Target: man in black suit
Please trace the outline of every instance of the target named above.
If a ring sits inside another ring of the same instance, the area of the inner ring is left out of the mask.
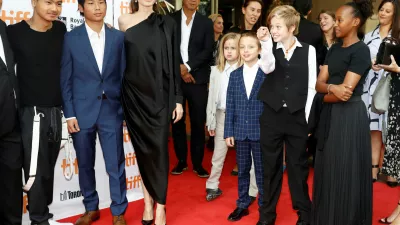
[[[208,172],[203,168],[202,163],[204,153],[206,109],[208,94],[208,86],[210,71],[210,63],[212,57],[214,38],[212,21],[196,11],[201,0],[183,0],[183,9],[178,11],[172,15],[178,26],[178,38],[180,38],[181,67],[182,86],[184,101],[184,110],[187,99],[189,108],[191,129],[191,158],[193,166],[193,171],[200,177],[209,177]],[[176,155],[179,161],[171,173],[175,175],[182,174],[187,168],[187,149],[186,128],[185,119],[183,119],[172,125],[174,144]],[[182,117],[185,118],[185,113]]]
[[[321,64],[323,65],[327,51],[327,48],[324,46],[323,35],[322,31],[319,25],[307,19],[308,15],[311,13],[312,5],[312,0],[294,0],[293,7],[300,13],[301,17],[299,28],[299,33],[297,36],[298,40],[313,46],[316,50],[317,64],[317,70]]]
[[[18,94],[17,83],[14,68],[15,65],[11,48],[6,33],[6,24],[0,20],[0,172],[1,176],[0,183],[0,224],[10,225],[22,224],[22,156],[21,139],[17,114],[17,98]],[[2,0],[0,0],[0,8],[1,10]]]
[[[312,0],[294,0],[293,7],[301,14],[301,18],[299,26],[299,32],[297,36],[298,40],[313,46],[316,50],[317,66],[317,76],[319,73],[319,66],[323,65],[327,51],[327,49],[324,44],[323,35],[322,31],[319,25],[308,20],[307,17],[311,12],[312,6]],[[315,136],[311,135],[308,140],[307,144],[308,148],[308,153],[313,156],[313,161],[312,165],[314,165],[315,160],[316,142]]]

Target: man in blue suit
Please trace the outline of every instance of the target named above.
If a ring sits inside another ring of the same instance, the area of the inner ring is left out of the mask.
[[[126,191],[125,160],[123,146],[123,136],[122,132],[123,114],[120,99],[120,88],[125,66],[124,33],[103,25],[107,7],[105,0],[78,0],[80,13],[85,17],[85,23],[65,35],[62,61],[61,78],[61,83],[64,113],[68,124],[68,130],[72,135],[78,161],[79,171],[79,181],[86,212],[75,224],[80,225],[88,225],[99,219],[99,199],[96,189],[95,173],[94,169],[96,144],[96,134],[98,134],[103,152],[107,172],[109,176],[110,194],[112,200],[111,207],[114,225],[125,225],[124,215],[127,205]]]

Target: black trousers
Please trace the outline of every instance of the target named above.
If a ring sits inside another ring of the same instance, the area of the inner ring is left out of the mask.
[[[32,224],[47,224],[47,222],[52,216],[49,212],[48,206],[52,203],[53,199],[54,177],[54,169],[58,155],[60,150],[61,138],[54,137],[55,132],[61,137],[61,112],[59,107],[37,107],[36,111],[45,114],[41,119],[40,124],[40,136],[37,169],[35,181],[28,193],[28,208],[30,219]],[[24,156],[24,160],[23,164],[25,179],[27,181],[29,177],[29,171],[30,167],[33,123],[34,111],[33,107],[23,107],[20,111],[20,119]]]
[[[308,133],[308,129],[304,109],[291,114],[288,109],[283,107],[277,112],[272,109],[268,105],[264,104],[264,111],[260,118],[261,151],[262,151],[264,170],[264,195],[263,204],[260,210],[260,220],[269,223],[276,220],[276,206],[281,193],[283,172],[282,168],[283,158],[283,149],[284,143],[286,148],[286,166],[288,174],[288,180],[292,201],[293,209],[298,210],[298,213],[302,220],[309,221],[311,208],[311,203],[308,191],[308,186],[307,181],[309,170],[307,162],[308,156],[306,149]]]
[[[19,129],[19,124],[16,124],[14,131],[4,136],[0,137],[0,172],[1,176],[0,183],[0,225],[18,225],[22,224],[22,204],[23,200],[22,195],[22,160],[23,156],[22,154],[21,135]]]
[[[191,128],[191,157],[193,168],[197,168],[201,167],[204,155],[205,135],[205,131],[206,111],[208,95],[208,89],[207,84],[189,84],[183,83],[182,88],[184,100],[183,109],[186,110],[186,99],[188,104]],[[187,163],[187,158],[188,150],[187,146],[186,123],[185,124],[186,113],[184,112],[182,119],[172,126],[173,137],[175,152],[179,162],[183,163]]]

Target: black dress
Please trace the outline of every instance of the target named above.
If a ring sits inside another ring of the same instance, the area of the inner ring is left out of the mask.
[[[315,167],[312,215],[311,225],[372,225],[372,199],[371,146],[368,114],[365,106],[361,98],[364,82],[371,67],[369,48],[360,41],[344,49],[341,43],[333,44],[326,57],[325,65],[328,65],[329,75],[328,84],[342,84],[346,74],[349,71],[362,75],[361,79],[353,91],[353,95],[348,102],[341,102],[332,104],[324,103],[321,115],[327,115],[325,110],[329,110],[330,117],[325,142],[322,148],[317,148]],[[320,121],[319,130],[324,123]]]
[[[170,18],[153,13],[147,19],[132,27],[126,30],[125,37],[125,42],[127,65],[123,81],[122,96],[122,100],[125,118],[137,159],[140,173],[144,184],[149,193],[155,201],[161,204],[165,204],[168,184],[168,173],[169,169],[168,146],[169,125],[172,114],[171,113],[175,108],[176,103],[182,103],[180,87],[179,64],[177,39],[175,38],[176,30],[175,22]]]

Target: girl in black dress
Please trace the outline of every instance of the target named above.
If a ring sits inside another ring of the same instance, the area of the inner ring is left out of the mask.
[[[372,65],[368,46],[358,38],[357,34],[359,29],[372,14],[372,4],[370,0],[357,0],[341,6],[336,12],[335,32],[337,37],[342,39],[342,42],[334,44],[329,51],[318,78],[316,89],[320,94],[324,94],[323,101],[323,107],[320,117],[320,122],[317,133],[318,141],[314,180],[312,220],[311,225],[372,225],[372,196],[371,147],[368,115],[364,104],[361,99],[363,91],[363,83]]]
[[[183,114],[182,103],[183,99],[180,87],[179,48],[176,23],[171,17],[155,14],[157,0],[152,1],[144,0],[131,0],[132,14],[122,15],[119,19],[119,28],[125,32],[125,44],[127,65],[122,86],[122,102],[127,126],[137,158],[138,166],[142,177],[145,207],[142,224],[148,225],[153,223],[153,205],[157,202],[155,224],[160,225],[166,224],[165,209],[168,181],[169,162],[168,155],[168,141],[170,121],[172,117],[175,123],[181,119]]]

